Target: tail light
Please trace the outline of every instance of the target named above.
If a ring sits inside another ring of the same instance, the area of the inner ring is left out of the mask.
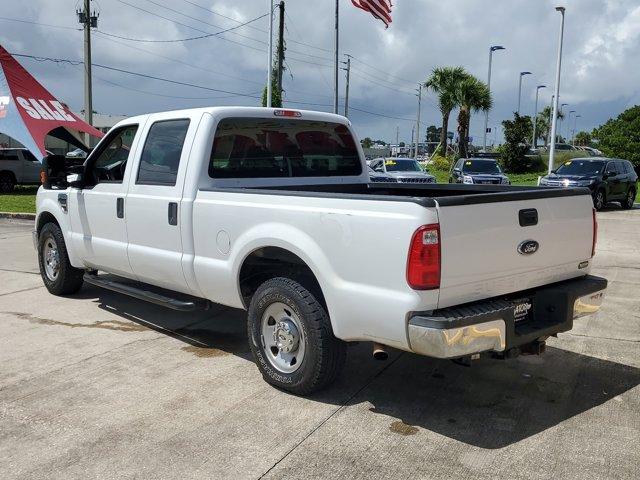
[[[407,268],[407,282],[413,289],[422,290],[437,289],[440,285],[441,268],[440,235],[440,231],[439,224],[429,224],[421,227],[415,232],[412,238],[409,250]]]
[[[596,246],[597,242],[598,230],[598,226],[595,207],[592,210],[593,225],[593,229],[592,248],[591,256],[592,258],[595,254]]]

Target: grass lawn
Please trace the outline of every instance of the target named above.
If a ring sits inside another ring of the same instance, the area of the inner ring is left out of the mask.
[[[25,213],[35,213],[35,197],[38,187],[39,186],[17,186],[12,194],[0,194],[0,212]]]

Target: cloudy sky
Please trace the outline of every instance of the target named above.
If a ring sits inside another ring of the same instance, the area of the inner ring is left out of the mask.
[[[393,23],[389,28],[351,5],[350,0],[341,0],[341,54],[353,55],[350,117],[360,135],[394,141],[398,126],[401,140],[409,141],[418,105],[414,90],[435,66],[458,65],[486,80],[489,45],[504,45],[507,50],[495,53],[492,87],[496,106],[491,113],[490,126],[496,126],[516,109],[519,71],[534,72],[524,81],[522,114],[533,113],[536,84],[548,84],[540,99],[548,104],[553,90],[559,19],[554,0],[394,0]],[[116,38],[123,37],[140,40],[176,40],[218,32],[268,13],[268,0],[92,0],[92,5],[100,14],[98,30],[93,34],[93,62],[99,64],[224,91],[220,92],[172,84],[97,67],[94,71],[94,110],[110,114],[131,114],[204,105],[256,105],[266,78],[268,27],[267,17],[227,33],[199,40],[170,43],[152,43]],[[640,3],[636,0],[564,0],[567,7],[561,100],[579,113],[578,129],[591,129],[640,101]],[[307,109],[332,110],[333,0],[286,0],[287,71],[284,84],[288,101],[308,103]],[[0,42],[9,52],[76,60],[83,59],[83,34],[78,28],[75,10],[81,2],[74,0],[31,0],[27,2],[1,1]],[[19,58],[20,62],[58,97],[79,111],[83,106],[82,66]],[[423,127],[440,122],[433,93],[425,94],[422,111]],[[474,116],[470,130],[476,139],[481,139],[482,117]],[[344,77],[341,72],[341,100],[344,95]],[[20,23],[9,19],[38,23]]]

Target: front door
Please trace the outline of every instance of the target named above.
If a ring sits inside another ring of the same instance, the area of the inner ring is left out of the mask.
[[[86,267],[129,277],[133,275],[127,256],[127,235],[124,212],[127,183],[131,168],[130,160],[135,154],[138,129],[138,124],[122,126],[111,132],[100,144],[87,161],[84,180],[85,185],[82,190],[70,188],[68,205],[71,224],[73,248],[77,251]]]
[[[146,137],[139,160],[131,178],[127,201],[126,219],[128,236],[128,256],[134,273],[140,281],[173,290],[190,293],[182,268],[182,254],[183,250],[181,234],[182,218],[182,192],[189,151],[197,124],[188,118],[151,121],[148,122]]]

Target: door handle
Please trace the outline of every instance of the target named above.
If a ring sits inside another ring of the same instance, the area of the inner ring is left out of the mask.
[[[170,202],[168,205],[168,223],[171,225],[177,225],[178,223],[178,204],[175,202]]]
[[[67,194],[58,194],[57,200],[63,212],[66,213],[68,210],[68,198]]]
[[[124,218],[124,198],[120,197],[118,198],[117,199],[117,209],[116,207],[117,213],[117,218]]]

